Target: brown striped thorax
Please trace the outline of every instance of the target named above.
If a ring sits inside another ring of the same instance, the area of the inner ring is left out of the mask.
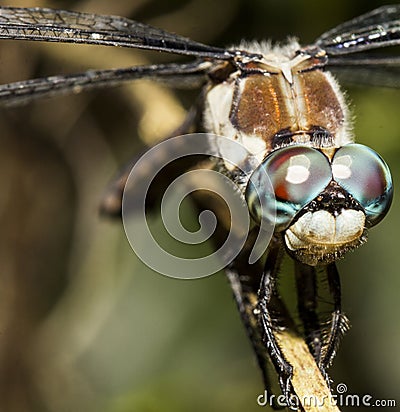
[[[259,223],[270,218],[271,201],[276,205],[275,232],[281,233],[288,252],[303,263],[314,265],[330,263],[365,241],[367,228],[379,222],[389,209],[392,197],[392,184],[389,170],[385,162],[371,149],[355,143],[352,135],[348,106],[337,82],[330,72],[323,70],[326,57],[324,51],[315,47],[302,49],[295,40],[284,46],[272,46],[268,43],[241,44],[242,49],[260,57],[251,59],[239,54],[235,65],[230,62],[224,62],[210,73],[210,82],[206,90],[204,124],[206,131],[232,139],[241,143],[260,163],[243,189],[254,220]],[[275,199],[271,199],[263,191],[265,171],[271,180],[275,193]],[[224,164],[228,170],[232,169],[231,164]]]

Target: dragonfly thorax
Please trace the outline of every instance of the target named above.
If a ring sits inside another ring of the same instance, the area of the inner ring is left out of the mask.
[[[348,110],[342,93],[337,83],[330,74],[320,70],[320,61],[311,55],[295,53],[300,49],[295,41],[284,47],[272,47],[267,43],[261,44],[255,43],[248,45],[249,52],[263,53],[264,59],[245,63],[237,70],[229,74],[225,81],[209,85],[206,94],[204,122],[206,131],[233,139],[241,143],[261,161],[270,152],[280,147],[295,144],[308,144],[314,147],[338,147],[353,141],[350,131]]]

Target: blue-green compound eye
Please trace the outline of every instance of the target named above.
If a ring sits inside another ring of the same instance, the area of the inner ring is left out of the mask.
[[[393,192],[393,188],[391,176],[388,166],[380,156],[373,150],[361,144],[349,144],[337,150],[332,161],[332,171],[334,179],[339,184],[359,202],[364,209],[369,226],[376,225],[386,214],[389,209],[392,200]]]
[[[296,145],[276,150],[266,157],[262,163],[253,173],[247,186],[245,197],[254,220],[259,223],[263,220],[271,220],[271,208],[276,208],[276,230],[283,230],[288,226],[297,212],[322,192],[332,179],[331,165],[326,157],[319,151],[308,146]],[[271,181],[274,193],[272,194],[263,188],[271,186],[266,184],[266,175]]]

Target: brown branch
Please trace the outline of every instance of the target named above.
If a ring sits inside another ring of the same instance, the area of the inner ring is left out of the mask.
[[[339,408],[333,404],[331,392],[314,359],[310,353],[307,346],[302,337],[287,327],[285,330],[275,332],[276,339],[287,361],[292,365],[293,369],[292,385],[296,393],[302,408],[305,412],[340,412]]]

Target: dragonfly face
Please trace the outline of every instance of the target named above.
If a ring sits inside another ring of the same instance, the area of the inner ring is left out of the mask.
[[[398,86],[400,58],[370,56],[367,51],[400,44],[400,6],[383,7],[343,24],[321,36],[312,46],[302,48],[294,41],[283,47],[273,47],[262,44],[243,44],[236,48],[224,49],[204,45],[124,18],[45,9],[0,8],[0,38],[19,40],[34,40],[105,45],[148,49],[196,57],[191,63],[157,65],[111,70],[94,70],[74,75],[51,77],[14,83],[0,87],[0,104],[7,106],[28,102],[34,99],[107,86],[145,77],[176,82],[192,80],[203,85],[204,102],[193,110],[178,133],[186,133],[194,128],[223,136],[240,143],[258,160],[259,166],[246,176],[237,174],[229,161],[222,165],[221,172],[232,178],[245,196],[254,225],[243,251],[226,269],[243,320],[254,348],[266,385],[267,379],[265,360],[269,355],[279,375],[282,390],[287,398],[294,389],[291,384],[293,370],[275,337],[277,322],[271,314],[271,307],[285,307],[276,289],[276,280],[285,250],[293,258],[296,275],[305,285],[314,284],[318,271],[327,277],[335,306],[328,324],[317,316],[317,293],[304,293],[298,286],[298,309],[308,347],[324,376],[334,357],[341,336],[347,327],[347,321],[341,309],[340,283],[335,264],[336,260],[365,241],[368,229],[378,223],[388,211],[392,197],[392,184],[389,170],[385,162],[371,149],[354,143],[347,106],[339,85],[330,72],[341,73],[354,81],[364,82],[367,77],[370,84]],[[276,213],[274,237],[262,258],[253,265],[247,259],[260,223],[271,220],[271,206]],[[118,213],[123,184],[128,172],[124,172],[112,188],[113,211]],[[272,183],[274,198],[263,192],[265,171]],[[277,326],[289,327],[282,315],[283,323]]]

